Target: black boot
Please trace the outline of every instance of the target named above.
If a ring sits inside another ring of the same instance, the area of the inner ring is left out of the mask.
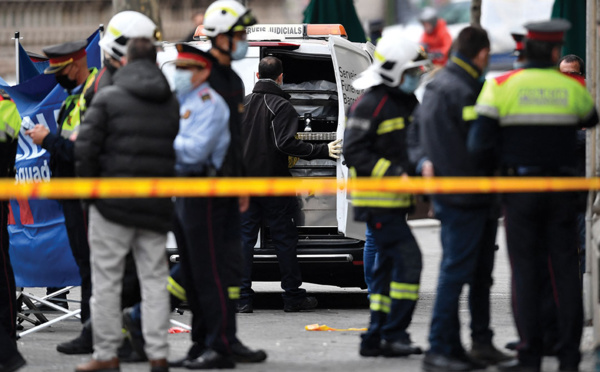
[[[66,354],[89,354],[93,352],[93,346],[92,327],[91,320],[87,320],[84,324],[81,332],[79,336],[69,341],[57,345],[57,351]]]

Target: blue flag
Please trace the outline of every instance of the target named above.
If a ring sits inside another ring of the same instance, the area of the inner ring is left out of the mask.
[[[42,61],[36,62],[32,61],[28,54],[24,49],[20,43],[19,46],[19,83],[25,82],[43,73],[44,69],[49,66],[49,61]]]
[[[17,286],[24,287],[56,287],[80,284],[79,272],[69,246],[61,205],[56,200],[10,200],[11,216],[9,220],[10,254]],[[32,142],[30,137],[24,131],[37,123],[47,125],[52,132],[56,132],[57,126],[56,119],[62,103],[67,96],[65,90],[57,84],[54,75],[34,74],[31,64],[36,68],[34,63],[27,57],[21,59],[20,70],[29,74],[28,79],[23,79],[21,84],[13,87],[0,86],[9,93],[16,104],[22,119],[22,126],[19,135],[18,149],[15,165],[17,183],[46,182],[51,178],[49,153]],[[89,67],[100,67],[99,31],[97,31],[88,38],[87,59]]]

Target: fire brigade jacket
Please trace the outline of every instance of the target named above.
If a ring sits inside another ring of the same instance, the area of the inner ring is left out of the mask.
[[[308,160],[319,158],[323,159],[328,158],[328,149],[327,144],[316,144],[304,142],[295,138],[298,128],[298,115],[292,104],[288,101],[290,96],[281,89],[273,80],[264,79],[257,82],[252,93],[245,98],[245,110],[242,123],[242,135],[244,139],[244,163],[248,176],[257,177],[282,177],[291,176],[288,166],[288,156],[297,157]]]
[[[421,104],[415,111],[413,126],[409,129],[409,149],[412,157],[415,152],[414,147],[420,147],[426,156],[433,164],[435,175],[441,177],[473,177],[490,175],[479,171],[469,155],[467,148],[467,139],[470,127],[477,116],[475,109],[475,103],[483,85],[479,80],[481,72],[465,58],[455,55],[444,69],[437,73],[432,81],[427,86]],[[437,201],[458,207],[483,207],[489,205],[492,201],[492,194],[438,194],[433,196]],[[413,162],[420,163],[422,159],[411,158]],[[417,141],[412,133],[418,130]]]
[[[21,127],[21,119],[15,104],[11,99],[9,95],[2,90],[0,90],[0,178],[4,178],[11,175],[14,167],[16,152],[18,135]]]
[[[499,165],[504,174],[510,176],[576,176],[577,154],[577,129],[584,127],[594,127],[598,122],[598,116],[592,97],[584,86],[577,80],[558,71],[553,65],[531,64],[522,69],[518,69],[494,79],[487,80],[478,99],[475,107],[478,117],[470,130],[468,144],[470,153],[482,168],[490,168]]]
[[[350,109],[344,135],[343,153],[352,177],[368,177],[379,178],[387,176],[399,176],[405,173],[412,174],[414,170],[408,156],[406,142],[406,131],[412,120],[412,113],[419,103],[413,94],[406,94],[395,88],[379,85],[365,92]],[[373,214],[395,212],[404,213],[414,205],[414,196],[406,193],[382,192],[361,192],[352,192],[352,203],[355,208],[355,219],[363,221]]]
[[[92,86],[98,71],[96,68],[92,68],[88,77],[83,85],[66,98],[60,109],[57,121],[58,126],[56,133],[49,133],[44,139],[41,146],[51,154],[50,165],[53,177],[75,177],[74,162],[74,142],[68,139],[74,132],[79,130],[79,126],[93,96]]]
[[[113,85],[101,89],[97,94],[87,112],[75,145],[76,167],[77,175],[81,177],[171,177],[175,175],[175,153],[173,144],[179,128],[179,105],[160,69],[152,62],[142,60],[130,62],[115,73]],[[93,202],[103,217],[119,224],[162,232],[166,232],[170,229],[173,209],[172,201],[167,198],[149,199],[140,198],[136,199],[98,199]]]

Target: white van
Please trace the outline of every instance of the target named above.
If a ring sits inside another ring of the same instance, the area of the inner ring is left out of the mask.
[[[232,66],[244,81],[246,94],[250,94],[255,84],[259,60],[268,55],[278,57],[283,62],[284,82],[282,89],[292,95],[291,102],[298,112],[298,138],[307,141],[325,143],[344,136],[345,113],[362,92],[351,87],[353,80],[372,63],[374,47],[371,43],[354,43],[347,40],[344,28],[339,25],[270,24],[252,26],[247,30],[250,47],[245,59],[234,62]],[[300,210],[296,219],[299,235],[297,254],[302,271],[304,281],[323,284],[365,287],[363,270],[364,224],[353,222],[352,209],[345,189],[339,189],[336,195],[318,195],[308,194],[298,195]],[[280,281],[280,275],[274,248],[270,240],[268,228],[264,228],[255,250],[254,258],[253,281]],[[323,159],[308,161],[300,160],[290,169],[294,177],[335,177],[346,180],[349,174],[343,156],[339,160]],[[162,69],[168,77],[172,75],[173,65],[168,63],[177,57],[173,45],[166,44],[158,59]],[[202,40],[190,43],[206,51],[210,46],[210,42]]]

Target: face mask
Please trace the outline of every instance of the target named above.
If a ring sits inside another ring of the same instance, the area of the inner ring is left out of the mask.
[[[246,56],[248,49],[249,45],[247,41],[243,40],[241,40],[236,42],[236,47],[235,51],[231,53],[231,56],[232,60],[238,60],[242,59]]]
[[[176,69],[173,78],[175,89],[178,94],[184,94],[189,92],[193,90],[192,77],[193,74],[191,70]]]
[[[525,62],[521,61],[515,61],[513,64],[513,68],[515,69],[519,69],[524,67],[525,66]]]
[[[73,80],[68,77],[68,75],[56,75],[55,77],[58,84],[69,91],[70,91],[77,87],[78,85],[76,80]]]
[[[403,92],[407,94],[412,94],[418,88],[420,80],[420,77],[418,76],[406,74],[404,76],[404,80],[398,88]]]
[[[478,80],[480,83],[484,83],[486,79],[486,76],[489,70],[487,66],[482,72],[478,79]]]

